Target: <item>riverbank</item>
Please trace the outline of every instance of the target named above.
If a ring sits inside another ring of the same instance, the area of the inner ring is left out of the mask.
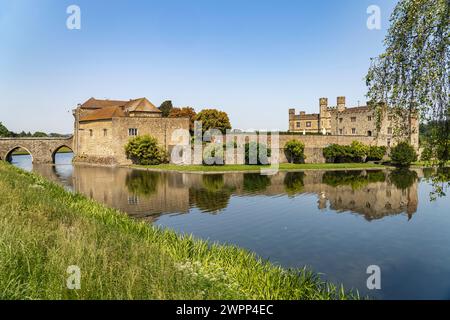
[[[343,290],[320,280],[316,274],[307,270],[286,270],[261,260],[251,253],[236,247],[213,244],[186,236],[180,236],[171,231],[159,229],[144,222],[139,222],[116,210],[108,208],[81,195],[69,193],[59,186],[35,174],[26,172],[0,161],[0,299],[346,299],[355,296],[344,294]],[[81,290],[66,289],[67,268],[72,265],[79,266],[81,273]]]
[[[270,169],[270,166],[254,165],[229,165],[217,166],[195,165],[160,164],[162,165],[151,165],[149,166],[137,165],[128,166],[135,169],[142,169],[152,171],[165,171],[205,173],[213,172],[214,173],[239,172],[260,172],[261,169]],[[278,171],[294,171],[317,170],[346,170],[369,169],[376,169],[391,168],[388,166],[370,163],[336,163],[314,164],[297,164],[283,163],[279,165]]]

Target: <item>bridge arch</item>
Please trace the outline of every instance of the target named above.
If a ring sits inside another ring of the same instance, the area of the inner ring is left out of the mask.
[[[73,149],[70,145],[66,144],[62,144],[60,145],[53,150],[52,155],[52,163],[55,164],[56,162],[56,155],[60,149],[65,148],[70,149],[72,153],[74,153]]]
[[[9,150],[5,155],[5,156],[4,160],[8,162],[12,162],[12,158],[13,154],[16,150],[21,149],[25,150],[30,156],[31,158],[32,163],[33,161],[33,155],[31,151],[27,148],[21,145],[17,145]]]

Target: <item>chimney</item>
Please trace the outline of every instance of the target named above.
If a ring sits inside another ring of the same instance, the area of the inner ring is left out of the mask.
[[[345,96],[339,96],[341,97],[337,97],[337,107],[338,111],[342,111],[345,110],[346,106],[345,108],[346,101],[344,100],[346,100]]]

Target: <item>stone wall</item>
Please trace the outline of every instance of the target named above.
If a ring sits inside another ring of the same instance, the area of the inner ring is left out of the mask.
[[[138,135],[149,135],[154,137],[158,140],[159,144],[167,150],[170,150],[172,146],[177,143],[171,139],[173,132],[178,129],[184,129],[189,130],[189,119],[185,118],[177,118],[125,117],[118,117],[111,120],[80,122],[78,125],[78,133],[76,149],[77,151],[75,162],[82,162],[109,165],[122,165],[131,164],[130,160],[126,158],[124,147],[133,136],[129,136],[129,129],[137,129]]]
[[[64,146],[68,147],[73,150],[73,141],[72,137],[68,138],[52,138],[0,138],[0,160],[9,161],[13,151],[19,148],[23,148],[31,154],[33,163],[54,163],[54,155],[57,150]]]

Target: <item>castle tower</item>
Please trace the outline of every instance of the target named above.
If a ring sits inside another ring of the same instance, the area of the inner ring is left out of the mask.
[[[338,112],[341,112],[345,110],[346,108],[346,97],[344,96],[339,96],[341,97],[337,97],[337,108]]]
[[[295,127],[294,120],[295,122],[295,109],[291,109],[293,108],[289,109],[289,131],[293,131]]]
[[[320,105],[319,113],[320,111],[319,128],[320,132],[324,132],[324,128],[327,133],[330,133],[331,129],[331,114],[328,107],[328,98],[320,98],[319,101],[319,107]]]

